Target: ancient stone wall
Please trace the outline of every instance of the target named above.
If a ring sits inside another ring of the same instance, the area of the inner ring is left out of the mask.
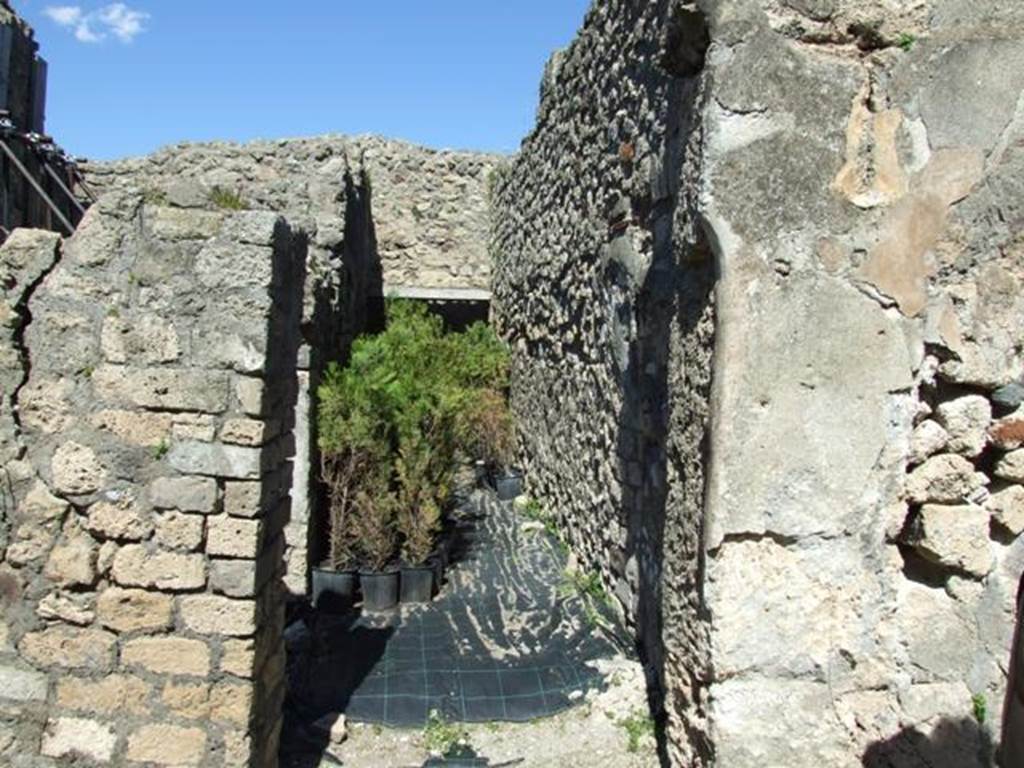
[[[517,347],[514,393],[531,493],[555,510],[585,565],[600,571],[637,627],[648,662],[664,689],[666,751],[671,764],[690,766],[988,764],[1002,705],[1017,583],[1024,565],[1021,474],[1022,278],[1024,16],[1016,5],[938,0],[902,5],[853,2],[620,2],[596,3],[578,39],[547,68],[537,129],[497,188],[495,294],[500,326]],[[982,726],[974,714],[983,701],[990,715]]]
[[[284,553],[295,451],[294,421],[309,237],[270,212],[215,212],[146,203],[141,193],[113,192],[90,211],[76,235],[62,244],[51,234],[18,230],[0,250],[6,294],[2,377],[5,421],[0,436],[5,457],[0,556],[0,762],[14,766],[44,766],[79,759],[93,764],[274,765],[283,694]]]
[[[244,207],[280,212],[298,225],[306,226],[310,220],[320,223],[337,216],[338,203],[344,199],[344,175],[367,179],[372,209],[374,256],[380,262],[376,291],[405,287],[488,289],[490,281],[488,184],[493,168],[501,161],[499,156],[427,149],[400,142],[369,137],[331,137],[255,142],[243,145],[219,143],[171,146],[147,157],[84,166],[89,181],[101,191],[126,185],[145,189],[150,197],[158,199],[180,179],[196,180],[210,197],[215,189],[229,193]]]

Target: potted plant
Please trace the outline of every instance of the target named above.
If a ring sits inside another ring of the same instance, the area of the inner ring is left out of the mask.
[[[352,520],[356,501],[357,481],[367,469],[367,455],[361,452],[349,451],[341,455],[326,455],[321,457],[321,472],[327,487],[329,526],[329,553],[324,563],[312,569],[312,602],[314,607],[336,608],[343,611],[352,607],[355,602],[358,583],[356,536]]]
[[[318,393],[319,446],[325,458],[322,470],[331,503],[331,565],[336,571],[350,567],[357,554],[365,607],[378,610],[391,605],[395,586],[393,559],[400,554],[404,569],[401,581],[404,601],[427,602],[442,577],[444,516],[460,457],[468,453],[495,467],[511,454],[511,423],[504,397],[508,373],[508,351],[491,329],[480,323],[461,334],[445,334],[442,319],[429,314],[424,306],[409,302],[388,302],[388,322],[382,334],[357,338],[348,367],[330,366]]]
[[[433,596],[436,568],[431,561],[442,525],[442,508],[448,494],[452,461],[445,456],[445,441],[434,433],[445,427],[434,422],[435,429],[426,437],[419,435],[405,441],[396,463],[399,502],[398,525],[402,543],[401,602],[428,603]]]
[[[394,562],[397,547],[396,514],[396,497],[387,487],[385,473],[377,471],[358,493],[353,528],[362,558],[359,574],[364,610],[381,611],[393,609],[399,603],[399,571]]]
[[[468,403],[462,417],[461,429],[466,450],[483,468],[487,482],[502,495],[502,489],[506,489],[510,478],[518,478],[519,488],[514,495],[521,493],[521,474],[514,474],[508,469],[513,455],[513,432],[511,415],[503,393],[491,388],[485,388],[476,391]]]

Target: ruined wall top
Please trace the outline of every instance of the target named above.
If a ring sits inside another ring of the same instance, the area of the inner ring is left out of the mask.
[[[487,246],[489,227],[488,189],[490,174],[503,159],[496,155],[430,149],[372,136],[324,137],[258,141],[247,144],[222,143],[180,144],[162,149],[149,156],[86,165],[88,180],[102,192],[113,188],[138,187],[149,197],[182,207],[236,206],[284,212],[291,221],[310,230],[343,229],[343,223],[336,220],[344,206],[346,172],[355,186],[369,188],[376,245],[382,267],[385,291],[400,286],[440,288],[488,288],[491,277]]]

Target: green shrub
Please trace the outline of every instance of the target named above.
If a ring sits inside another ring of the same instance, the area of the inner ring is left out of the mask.
[[[653,718],[647,712],[635,712],[628,717],[619,721],[619,725],[625,730],[628,738],[627,749],[631,754],[639,751],[642,741],[648,738],[653,738],[655,734],[655,724]]]
[[[903,51],[908,52],[913,48],[917,40],[915,35],[908,33],[900,33],[898,40],[898,45]]]
[[[974,717],[979,724],[984,725],[987,718],[987,700],[985,694],[976,694],[972,696],[972,709]]]
[[[431,710],[424,731],[423,745],[430,752],[446,758],[458,757],[468,750],[468,733],[457,725],[446,721],[437,710]]]
[[[238,211],[246,209],[246,205],[240,193],[217,186],[214,186],[209,193],[209,199],[212,204],[219,208],[227,210]]]
[[[384,566],[401,549],[402,558],[412,565],[424,562],[432,550],[451,491],[459,457],[463,452],[491,461],[509,454],[511,422],[503,395],[508,379],[508,352],[491,328],[479,323],[460,334],[445,334],[442,320],[414,301],[388,301],[386,329],[380,334],[356,339],[347,368],[331,364],[318,391],[318,430],[324,480],[328,490],[331,524],[331,562],[340,568],[360,558],[375,568]]]

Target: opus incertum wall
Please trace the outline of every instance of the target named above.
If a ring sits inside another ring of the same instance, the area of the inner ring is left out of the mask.
[[[678,766],[987,765],[998,737],[1017,590],[1024,562],[1023,386],[1024,282],[1024,11],[1017,4],[931,0],[910,4],[805,0],[698,2],[614,0],[594,4],[576,41],[553,57],[545,75],[536,128],[496,186],[494,306],[499,327],[515,347],[513,397],[530,492],[555,513],[585,566],[599,571],[636,631],[664,711],[666,760]]]

